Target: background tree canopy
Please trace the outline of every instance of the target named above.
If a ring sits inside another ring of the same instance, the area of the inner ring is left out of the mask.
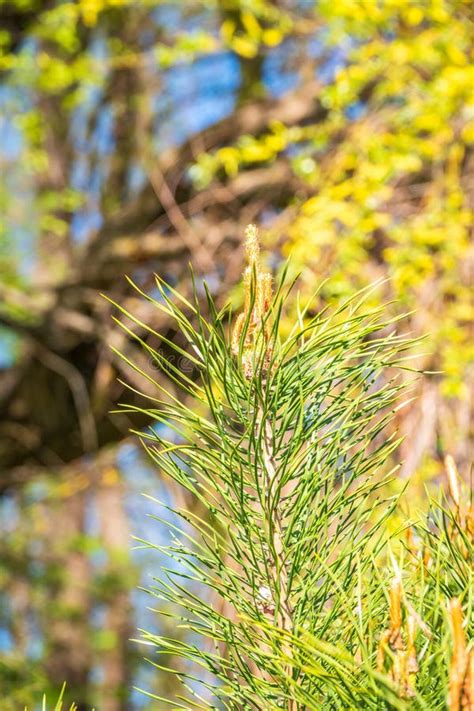
[[[153,271],[185,292],[190,288],[188,262],[192,262],[199,283],[204,278],[220,304],[230,295],[238,304],[244,224],[259,222],[270,266],[277,271],[289,254],[304,293],[326,279],[314,309],[385,276],[384,297],[395,297],[394,313],[414,310],[408,320],[414,336],[428,334],[418,365],[436,374],[421,379],[416,398],[399,424],[403,434],[401,479],[411,478],[415,485],[437,485],[442,456],[449,451],[465,471],[469,457],[472,300],[470,296],[473,256],[469,233],[472,218],[474,118],[471,9],[468,0],[215,0],[162,2],[158,0],[0,0],[0,157],[1,169],[0,342],[1,581],[0,684],[5,691],[5,711],[21,708],[48,685],[57,692],[64,680],[81,709],[128,710],[146,707],[146,699],[129,691],[133,683],[167,693],[158,673],[146,680],[139,650],[127,641],[149,613],[135,587],[157,570],[157,560],[141,552],[128,553],[130,532],[160,537],[160,526],[143,520],[148,505],[138,495],[143,489],[171,498],[177,495],[171,482],[149,471],[128,432],[147,426],[146,416],[110,413],[120,401],[140,403],[121,383],[134,377],[137,391],[148,387],[114,353],[117,348],[147,372],[153,367],[130,337],[114,328],[106,295],[148,324],[157,314],[130,289],[125,273],[147,291],[154,290]],[[173,340],[175,327],[164,319],[155,326]],[[164,341],[153,346],[172,358]]]

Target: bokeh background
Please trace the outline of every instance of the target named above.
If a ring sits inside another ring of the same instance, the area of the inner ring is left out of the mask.
[[[138,627],[164,625],[148,607],[153,601],[138,589],[160,574],[160,553],[132,547],[131,534],[159,543],[168,536],[167,526],[146,516],[159,512],[142,491],[163,500],[180,496],[166,479],[144,459],[134,434],[147,426],[146,418],[112,413],[119,401],[144,405],[143,396],[126,390],[123,381],[153,396],[153,386],[126,366],[109,346],[118,349],[156,379],[166,379],[112,320],[113,307],[99,294],[105,294],[172,339],[172,324],[130,290],[125,274],[152,293],[154,271],[186,293],[190,288],[188,265],[191,261],[199,284],[205,278],[218,301],[239,301],[243,230],[247,222],[259,223],[267,261],[276,272],[289,255],[304,298],[325,281],[314,308],[336,301],[381,277],[388,279],[373,298],[395,299],[388,312],[410,312],[405,323],[414,336],[426,335],[415,364],[428,371],[397,423],[404,438],[394,490],[410,482],[406,512],[423,505],[423,487],[439,487],[443,455],[451,452],[464,476],[469,476],[470,387],[472,371],[472,198],[474,190],[474,96],[472,4],[467,0],[75,0],[0,0],[0,205],[0,682],[2,711],[13,711],[39,702],[43,691],[57,693],[63,681],[81,710],[130,711],[162,708],[131,688],[136,685],[167,697],[171,681],[141,659],[147,651],[130,642]]]

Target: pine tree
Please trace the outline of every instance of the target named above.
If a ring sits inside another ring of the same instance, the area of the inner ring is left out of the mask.
[[[247,267],[243,276],[244,310],[235,320],[228,306],[219,311],[205,286],[208,318],[203,317],[197,287],[190,302],[157,277],[158,299],[140,292],[174,320],[189,348],[167,341],[167,346],[190,363],[197,377],[191,377],[142,340],[142,346],[183,392],[178,398],[157,382],[157,395],[146,411],[155,424],[141,439],[162,474],[191,495],[189,508],[157,501],[161,511],[156,517],[170,533],[169,545],[152,545],[171,561],[161,569],[151,593],[159,603],[158,612],[173,619],[177,634],[170,637],[143,630],[141,640],[160,654],[155,666],[181,678],[184,693],[177,699],[154,698],[177,709],[210,708],[302,711],[321,709],[436,708],[425,704],[423,694],[436,704],[447,698],[447,667],[441,656],[449,640],[438,576],[433,586],[421,554],[408,547],[406,570],[387,554],[385,524],[397,503],[383,492],[395,469],[387,471],[398,440],[386,431],[406,387],[407,355],[414,345],[408,336],[397,333],[399,318],[384,319],[385,307],[370,307],[371,288],[338,305],[314,312],[310,304],[298,310],[293,328],[284,330],[282,317],[289,289],[286,269],[273,290],[272,277],[261,265],[256,227],[248,226],[246,238]],[[424,653],[419,653],[421,635],[427,640]],[[416,534],[418,540],[428,535],[429,527]],[[430,681],[435,661],[437,682]],[[453,594],[446,588],[443,602]],[[416,592],[419,604],[410,602]]]

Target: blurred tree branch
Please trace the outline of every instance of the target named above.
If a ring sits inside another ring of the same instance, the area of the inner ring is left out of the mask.
[[[198,191],[191,185],[184,172],[195,142],[207,149],[236,139],[242,132],[256,134],[266,129],[271,119],[296,124],[316,118],[323,111],[315,98],[318,83],[312,82],[276,101],[258,100],[237,110],[233,117],[195,135],[180,148],[172,148],[159,157],[159,176],[136,197],[124,203],[87,244],[78,248],[67,275],[57,283],[46,283],[29,294],[6,286],[2,287],[4,299],[0,323],[19,334],[25,342],[24,355],[9,369],[0,374],[0,449],[3,472],[0,486],[4,488],[25,480],[28,465],[46,465],[52,461],[65,463],[87,452],[123,438],[128,425],[142,426],[144,421],[120,423],[109,411],[122,396],[122,387],[115,381],[118,372],[114,357],[110,356],[109,393],[102,395],[100,413],[88,407],[100,354],[103,358],[104,334],[108,332],[109,310],[95,291],[99,289],[127,305],[127,291],[123,273],[146,264],[149,271],[172,272],[178,280],[186,279],[187,261],[200,264],[199,250],[210,250],[204,257],[207,270],[215,263],[226,263],[225,254],[230,254],[240,242],[238,212],[261,200],[270,201],[279,196],[283,203],[299,189],[304,190],[284,159],[267,168],[258,168],[237,176],[220,187]],[[183,240],[183,230],[215,235],[211,247]],[[235,259],[227,261],[227,274],[221,277],[222,286],[236,281],[240,265]],[[89,433],[85,439],[77,435],[85,426]],[[12,434],[27,431],[33,433],[27,437]],[[42,408],[41,403],[47,403],[47,414]],[[176,214],[181,215],[177,231]],[[144,319],[156,318],[149,313]]]

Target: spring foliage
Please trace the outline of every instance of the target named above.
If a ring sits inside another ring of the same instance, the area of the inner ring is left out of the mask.
[[[151,591],[160,614],[174,618],[176,637],[142,631],[142,642],[155,648],[160,660],[149,660],[182,680],[184,692],[178,700],[154,697],[177,708],[299,709],[440,708],[447,697],[449,683],[445,655],[449,634],[446,616],[450,617],[455,643],[462,646],[458,623],[453,622],[453,609],[462,617],[462,602],[468,605],[472,540],[472,509],[461,510],[460,498],[453,514],[435,508],[429,524],[407,539],[406,553],[388,554],[383,526],[397,502],[385,499],[383,486],[391,475],[383,468],[398,442],[384,433],[406,386],[400,375],[413,342],[398,330],[398,320],[384,320],[384,307],[366,307],[370,289],[311,317],[300,307],[293,329],[283,339],[279,327],[289,290],[283,277],[272,295],[271,276],[261,268],[255,227],[249,226],[246,245],[249,263],[244,275],[245,304],[234,325],[228,308],[218,311],[208,292],[204,291],[211,319],[202,317],[197,290],[192,304],[159,279],[156,306],[174,319],[190,350],[167,343],[190,361],[199,377],[196,382],[170,363],[167,371],[186,397],[180,401],[163,388],[146,411],[156,424],[144,438],[145,447],[161,472],[179,485],[190,504],[177,507],[161,501],[157,520],[168,525],[170,543],[153,546],[170,561],[161,570]],[[468,654],[465,640],[460,662],[453,658],[460,682],[450,696],[466,697]],[[147,352],[163,367],[161,354],[144,343]]]

